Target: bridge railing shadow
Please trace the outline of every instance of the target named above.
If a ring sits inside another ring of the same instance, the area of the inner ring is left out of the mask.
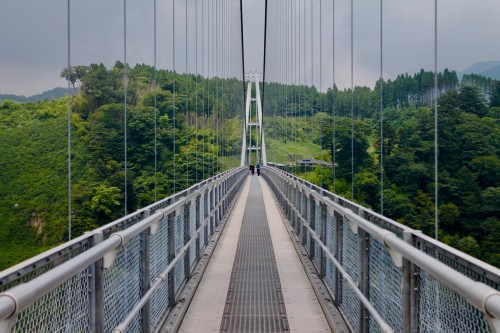
[[[193,270],[235,198],[247,173],[246,168],[236,168],[222,173],[59,246],[0,273],[0,332],[53,332],[57,331],[100,332],[110,332],[120,325],[133,331],[153,331],[161,325],[169,309],[178,302],[180,290],[192,274]]]
[[[500,315],[500,270],[414,230],[286,172],[268,162],[268,166],[262,173],[269,183],[295,235],[302,244],[328,289],[334,303],[339,309],[354,332],[498,332],[498,322]]]

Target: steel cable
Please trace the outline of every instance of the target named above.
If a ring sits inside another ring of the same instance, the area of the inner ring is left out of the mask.
[[[67,155],[68,197],[68,240],[72,240],[72,192],[72,188],[71,184],[72,180],[71,165],[71,119],[72,115],[71,104],[72,95],[71,86],[71,25],[70,17],[71,19],[70,10],[70,0],[67,0],[67,58],[68,68],[67,73],[68,93],[67,116],[67,126],[68,130],[67,139]]]
[[[122,3],[124,4],[123,10],[124,20],[124,55],[123,84],[124,82],[124,210],[125,216],[127,215],[128,195],[128,191],[127,186],[128,188],[127,171],[127,133],[127,36],[126,5],[126,0]]]

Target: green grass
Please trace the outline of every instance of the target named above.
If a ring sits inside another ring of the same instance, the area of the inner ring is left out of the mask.
[[[292,161],[292,159],[297,160],[303,158],[308,158],[312,157],[317,158],[321,153],[321,147],[316,144],[308,142],[297,142],[289,141],[286,143],[280,140],[268,138],[266,141],[266,147],[267,161],[270,162],[284,164],[290,164]]]
[[[221,170],[227,170],[236,167],[240,165],[240,156],[232,155],[234,156],[219,156],[219,162],[221,166]]]

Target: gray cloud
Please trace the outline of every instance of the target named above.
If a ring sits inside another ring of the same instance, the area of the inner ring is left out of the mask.
[[[58,86],[65,86],[65,80],[58,78],[61,69],[67,66],[66,21],[66,0],[0,0],[0,93],[34,94]],[[439,0],[439,69],[448,68],[461,70],[475,62],[500,59],[500,46],[498,42],[500,29],[500,0]],[[433,11],[434,1],[386,0],[384,4],[384,78],[391,78],[402,72],[414,73],[421,68],[432,70],[434,49]],[[72,37],[71,60],[73,64],[103,63],[110,67],[117,60],[123,61],[123,0],[87,1],[71,1]],[[356,85],[372,85],[379,76],[379,30],[378,1],[355,0],[354,53],[354,80]],[[153,64],[153,0],[127,0],[127,59],[130,64],[141,63]],[[262,71],[264,10],[264,0],[243,0],[245,29],[245,63],[247,71]],[[336,56],[335,60],[337,84],[342,87],[350,86],[350,2],[336,0],[335,37]],[[157,0],[158,4],[158,61],[158,68],[172,68],[172,0]],[[322,89],[332,84],[332,0],[323,0]],[[186,71],[185,48],[184,1],[176,0],[176,70]],[[319,62],[319,51],[315,49],[314,77],[317,86],[320,71]],[[188,60],[188,71],[194,72],[196,64],[192,55]],[[189,53],[193,52],[196,43],[191,38],[188,42]],[[194,20],[191,16],[187,32],[192,35]],[[311,69],[311,58],[306,54],[306,71]],[[188,1],[189,11],[193,13],[195,1]],[[316,9],[319,16],[319,0],[312,0]],[[271,28],[278,23],[274,16],[269,23]],[[197,71],[202,72],[201,56]],[[208,72],[208,63],[203,71]],[[216,71],[212,63],[211,72]]]

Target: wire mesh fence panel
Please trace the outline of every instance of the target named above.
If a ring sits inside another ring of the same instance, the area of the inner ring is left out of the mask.
[[[161,223],[156,233],[151,236],[150,245],[150,282],[153,282],[167,267],[169,263],[168,260],[168,224],[166,219],[161,222]],[[162,287],[154,292],[150,301],[150,324],[152,328],[155,328],[159,323],[162,317],[169,305],[168,281],[165,281]]]
[[[42,263],[39,263],[37,267],[31,270],[27,273],[23,273],[22,270],[15,273],[16,277],[11,278],[8,282],[0,280],[0,293],[22,283],[32,280],[57,266],[67,261],[84,252],[89,249],[89,240],[87,239],[78,244],[74,244],[60,251],[63,254],[42,260],[46,262]]]
[[[387,249],[383,246],[374,238],[370,236],[369,281],[369,297],[370,301],[381,316],[395,332],[403,332],[403,273],[402,269],[395,266]],[[379,325],[370,317],[370,332],[379,332]]]
[[[189,236],[190,240],[195,234],[196,232],[196,205],[197,204],[193,203],[190,205],[189,224],[190,224],[189,231]],[[194,242],[190,247],[190,268],[192,268],[196,260],[196,242]]]
[[[311,210],[313,209],[311,206],[311,200],[306,199],[306,217],[305,222],[308,226],[309,225],[312,223],[314,223],[314,221],[310,221],[309,219],[311,215]],[[310,236],[310,232],[308,231],[306,231],[306,242],[305,247],[306,245],[306,249],[309,253],[310,247],[311,249],[310,244],[311,241]],[[309,255],[311,255],[310,252]]]
[[[352,232],[346,220],[342,219],[343,240],[342,259],[342,266],[349,275],[352,280],[356,283],[358,283],[359,277],[359,257],[358,253],[359,249],[359,240],[358,236]],[[359,332],[359,311],[360,303],[356,295],[346,283],[342,283],[342,301],[340,305],[340,308],[347,320],[355,331],[355,332]]]
[[[357,205],[350,201],[343,198],[339,198],[339,203],[343,206],[351,210],[355,213],[357,214],[359,213],[359,209],[358,205]]]
[[[168,283],[167,281],[158,289],[154,292],[150,300],[150,323],[151,331],[155,331],[161,323],[162,318],[164,317],[168,308],[169,304],[168,297],[169,299],[169,290]]]
[[[337,247],[336,231],[337,227],[337,223],[335,217],[327,213],[326,222],[326,241],[325,245],[328,247],[329,251],[333,254]],[[328,286],[333,293],[335,292],[335,286],[337,282],[336,279],[336,268],[332,261],[327,259],[326,264],[326,274],[325,279]],[[333,295],[335,299],[338,295]]]
[[[314,226],[315,233],[318,237],[319,236],[321,232],[321,206],[318,204],[314,204],[314,210],[315,212],[314,217],[315,215]],[[315,240],[314,245],[314,262],[318,268],[321,266],[321,248]]]
[[[185,243],[184,234],[184,229],[185,217],[182,211],[175,219],[175,253],[176,255],[180,252],[183,247]],[[180,260],[175,266],[174,270],[175,272],[175,292],[177,293],[185,278],[184,264],[184,260]]]
[[[456,254],[448,252],[446,249],[437,247],[435,244],[431,244],[419,241],[417,247],[441,262],[475,281],[482,282],[500,291],[500,276],[492,274],[472,263],[466,260],[458,258]]]
[[[87,269],[74,276],[44,296],[18,315],[17,321],[11,332],[90,332],[90,299],[89,270]]]
[[[134,306],[141,299],[140,285],[141,287],[140,276],[141,241],[142,233],[133,238],[127,243],[121,247],[113,264],[110,268],[106,268],[104,272],[104,332],[110,332],[119,324],[123,321]],[[141,319],[138,315],[130,325],[127,332],[140,332],[141,326]]]
[[[481,312],[471,305],[461,296],[425,272],[420,272],[419,277],[419,332],[425,333],[436,332],[455,332],[490,333],[491,331],[486,320]]]
[[[202,196],[200,200],[200,225],[203,226],[205,219],[205,208],[203,196]],[[204,233],[205,227],[203,227],[200,232],[200,236],[199,234],[200,240],[200,250],[202,250],[205,242],[205,231]]]
[[[425,271],[420,271],[418,276],[419,290],[419,328],[421,333],[434,332],[455,332],[490,333],[491,331],[484,314],[469,303],[464,298],[454,291],[440,282]],[[422,250],[428,254],[439,259],[440,255],[432,248],[423,247]]]

